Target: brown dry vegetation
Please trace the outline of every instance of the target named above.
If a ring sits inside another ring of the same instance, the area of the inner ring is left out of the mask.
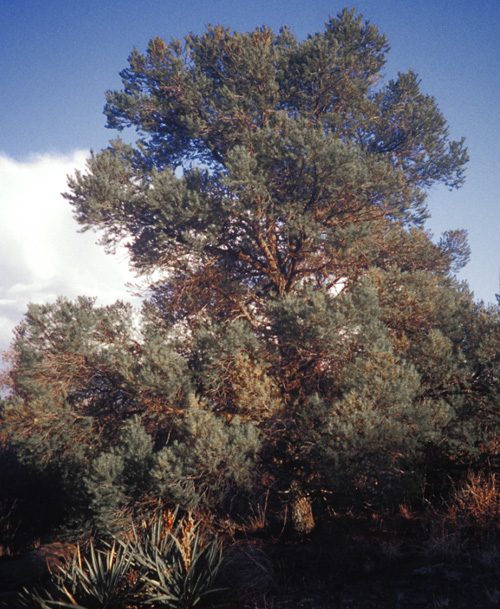
[[[240,540],[230,545],[225,566],[226,580],[237,593],[235,606],[245,606],[261,609],[279,609],[287,607],[305,607],[313,609],[378,609],[422,607],[433,609],[448,607],[458,609],[497,607],[500,602],[500,494],[495,474],[469,473],[463,481],[452,484],[448,497],[437,508],[426,502],[417,509],[404,504],[383,514],[368,510],[334,515],[330,530],[314,531],[306,540],[255,540],[257,530],[252,530],[253,539]],[[261,517],[260,522],[265,527],[265,519]]]
[[[264,501],[259,509],[249,514],[239,526],[206,522],[206,528],[217,533],[224,543],[224,560],[219,579],[222,586],[227,588],[220,600],[225,608],[280,609],[300,607],[314,609],[378,609],[422,607],[433,609],[444,608],[469,609],[499,606],[500,597],[500,490],[495,473],[469,472],[461,481],[451,483],[447,497],[434,504],[424,500],[420,506],[400,505],[383,513],[364,508],[330,515],[328,527],[323,526],[304,536],[297,536],[287,525],[288,514],[284,511],[281,531],[276,525],[276,517]],[[9,574],[20,565],[24,565],[18,583],[31,583],[47,577],[48,570],[30,558],[39,558],[47,550],[64,546],[58,543],[20,552],[23,556],[7,556],[13,553],[7,541],[12,538],[8,507],[0,519],[3,558],[0,562],[0,607],[15,607],[14,586]],[[35,567],[30,572],[31,561]],[[138,607],[132,603],[127,608]]]

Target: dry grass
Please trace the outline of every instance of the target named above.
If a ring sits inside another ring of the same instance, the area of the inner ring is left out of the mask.
[[[458,531],[465,530],[475,533],[483,538],[493,535],[498,536],[500,521],[500,488],[497,483],[495,474],[472,473],[471,471],[464,483],[454,488],[448,516],[449,522],[452,528]]]
[[[430,525],[429,529],[430,533],[428,541],[429,548],[445,556],[452,558],[466,552],[474,551],[476,553],[485,552],[489,554],[496,553],[497,547],[500,542],[500,489],[494,473],[470,472],[465,480],[454,484],[444,511],[429,519]]]
[[[413,510],[406,507],[401,515],[409,524],[413,522],[414,552],[428,558],[432,557],[447,560],[458,560],[472,553],[479,561],[481,556],[500,556],[500,486],[494,473],[476,472],[469,472],[466,478],[452,484],[448,497],[437,505],[428,504],[425,509]]]

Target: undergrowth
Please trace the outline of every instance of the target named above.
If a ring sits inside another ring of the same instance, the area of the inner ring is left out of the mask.
[[[388,577],[387,573],[408,563],[418,576],[435,575],[446,564],[479,564],[487,569],[500,566],[500,486],[495,473],[471,472],[463,480],[450,484],[448,494],[432,505],[428,500],[417,506],[403,504],[378,511],[369,506],[340,513],[330,510],[328,521],[324,518],[313,532],[305,536],[295,535],[284,525],[274,537],[270,532],[277,530],[266,501],[235,527],[210,522],[205,515],[159,509],[150,516],[138,519],[132,528],[118,539],[86,541],[79,545],[71,560],[54,570],[49,579],[25,589],[18,599],[19,606],[52,609],[63,607],[90,609],[135,609],[144,607],[182,609],[213,607],[218,605],[257,608],[272,607],[278,598],[301,596],[332,598],[335,592],[354,578]],[[483,585],[485,598],[496,598],[496,589]]]

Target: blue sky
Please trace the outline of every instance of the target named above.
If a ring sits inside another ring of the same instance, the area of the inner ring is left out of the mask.
[[[201,33],[207,23],[220,23],[238,30],[251,30],[263,23],[276,30],[286,23],[300,40],[322,29],[326,20],[344,7],[346,1],[300,0],[0,0],[0,278],[0,346],[22,315],[28,300],[53,300],[58,292],[73,298],[77,293],[96,294],[104,303],[124,293],[122,286],[127,277],[125,257],[105,258],[91,236],[77,234],[77,226],[59,193],[65,188],[65,175],[80,167],[88,150],[104,148],[115,133],[106,129],[103,111],[105,90],[120,88],[119,72],[127,66],[127,58],[134,46],[143,51],[151,37],[181,38],[190,31]],[[452,138],[466,137],[471,158],[465,186],[459,192],[438,188],[430,192],[428,202],[432,217],[427,226],[437,237],[444,229],[467,228],[473,257],[459,277],[467,280],[477,299],[493,302],[498,291],[500,206],[500,4],[498,0],[363,0],[349,4],[387,35],[391,45],[386,72],[388,79],[411,68],[419,75],[423,92],[433,94],[449,124]]]

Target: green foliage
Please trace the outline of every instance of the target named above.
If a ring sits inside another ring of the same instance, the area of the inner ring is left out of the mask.
[[[68,565],[60,565],[52,577],[54,586],[42,587],[38,586],[24,591],[21,604],[30,607],[36,606],[42,609],[53,609],[57,607],[75,607],[79,609],[119,609],[136,596],[142,585],[138,577],[134,577],[132,573],[132,555],[129,548],[120,546],[115,543],[109,548],[97,551],[91,541],[88,557],[82,557],[79,546],[74,557]]]
[[[264,27],[246,34],[211,25],[203,35],[188,34],[184,42],[153,39],[144,54],[134,50],[122,75],[123,90],[107,92],[108,127],[137,130],[139,140],[133,145],[117,140],[89,159],[87,170],[70,178],[67,197],[82,228],[100,231],[103,244],[110,250],[123,240],[133,266],[146,283],[142,314],[121,303],[99,308],[90,298],[31,306],[13,341],[12,396],[1,406],[2,427],[19,460],[36,471],[50,471],[65,491],[64,498],[100,530],[119,530],[133,515],[161,497],[167,504],[236,515],[238,506],[265,494],[274,506],[349,496],[355,501],[394,502],[414,492],[431,469],[490,457],[498,453],[500,319],[498,309],[486,309],[452,276],[469,258],[465,232],[449,230],[436,245],[425,230],[427,189],[440,183],[454,189],[463,183],[467,154],[463,141],[452,141],[435,99],[422,93],[417,76],[411,71],[385,83],[382,72],[389,46],[376,27],[346,9],[326,23],[324,30],[299,43],[286,27],[278,35]]]
[[[147,598],[146,603],[155,607],[169,607],[173,609],[190,609],[195,606],[204,606],[222,590],[215,587],[215,582],[222,560],[222,546],[216,536],[208,540],[201,532],[200,523],[195,521],[190,515],[181,519],[177,519],[177,512],[164,514],[159,510],[150,522],[145,524],[139,535],[135,534],[136,543],[133,549],[134,563],[140,568]]]
[[[203,607],[222,590],[215,587],[215,582],[222,560],[222,546],[217,537],[209,537],[201,530],[199,521],[195,521],[191,515],[179,519],[176,512],[165,512],[158,510],[150,520],[144,521],[139,531],[133,530],[135,540],[131,542],[118,539],[105,549],[95,549],[91,542],[87,558],[81,556],[80,547],[69,566],[60,566],[52,578],[54,585],[44,588],[36,587],[23,593],[23,604],[30,607],[35,606],[45,609],[54,609],[58,607],[75,607],[79,609],[118,609],[139,604],[176,609],[190,609],[195,606]]]
[[[217,506],[229,502],[240,494],[248,493],[255,479],[255,465],[260,443],[258,431],[252,422],[244,423],[234,419],[230,422],[225,421],[194,400],[177,423],[177,438],[160,450],[155,450],[153,440],[137,417],[125,423],[120,441],[108,451],[102,453],[90,464],[89,472],[84,481],[89,496],[93,523],[102,531],[116,533],[130,526],[132,512],[147,508],[158,496],[171,505],[179,505],[186,509],[194,508],[201,505]]]
[[[252,422],[242,422],[236,417],[229,421],[219,416],[210,409],[195,401],[186,413],[180,438],[159,452],[156,468],[152,474],[156,476],[158,488],[162,496],[170,502],[188,508],[195,508],[201,503],[211,506],[223,505],[241,494],[249,491],[256,479],[256,465],[260,442],[258,430]]]
[[[155,463],[155,458],[153,454],[153,441],[142,426],[139,419],[132,419],[126,423],[122,432],[120,443],[112,447],[110,451],[101,453],[91,464],[87,475],[84,481],[91,499],[91,507],[95,524],[101,530],[115,533],[131,525],[124,510],[129,504],[135,501],[138,507],[142,501],[147,501],[148,495],[152,489],[151,471]]]

